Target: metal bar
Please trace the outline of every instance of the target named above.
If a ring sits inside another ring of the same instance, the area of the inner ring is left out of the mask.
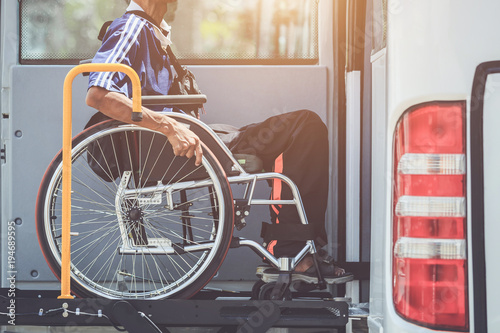
[[[123,246],[118,249],[119,254],[138,255],[136,254],[145,255],[173,255],[178,254],[180,249],[186,252],[193,252],[206,251],[212,249],[214,245],[214,242],[200,243],[191,245],[187,245],[180,248],[179,247],[175,248],[172,246],[167,245],[159,246],[131,246],[127,244]],[[154,238],[149,240],[154,242]]]
[[[171,191],[171,192],[190,189],[194,189],[213,185],[213,181],[209,180],[195,181],[188,181],[165,185],[158,185],[150,186],[139,189],[125,189],[123,192],[123,198],[132,198],[136,197],[141,194],[143,195],[150,194],[161,191],[162,192],[166,192]]]
[[[312,240],[308,240],[306,246],[295,256],[294,261],[294,267],[305,257],[307,253],[314,253],[312,254],[316,253],[314,244]],[[313,250],[315,251],[311,251],[312,250]]]
[[[122,207],[121,202],[123,197],[123,193],[128,185],[131,177],[131,171],[125,171],[123,174],[115,196],[115,210],[121,235],[122,244],[128,244],[128,233],[127,228],[124,221],[124,217],[122,213]]]
[[[61,295],[57,298],[64,299],[74,299],[70,292],[70,287],[71,241],[70,237],[71,215],[71,179],[72,175],[71,171],[72,129],[72,83],[75,77],[84,72],[122,72],[129,76],[132,82],[133,96],[133,109],[132,118],[135,122],[142,118],[141,105],[141,88],[139,77],[133,69],[123,64],[100,64],[95,63],[79,65],[70,70],[65,78],[63,92],[63,147],[62,151],[63,163],[62,217],[62,236],[61,271]]]
[[[269,261],[271,262],[271,264],[277,268],[281,267],[280,266],[278,259],[268,251],[260,244],[252,240],[241,238],[240,239],[239,244],[242,246],[246,246],[251,248],[255,252],[263,256]]]
[[[281,200],[263,199],[254,199],[248,202],[251,205],[296,205],[296,202],[293,200]]]
[[[251,183],[251,185],[250,192],[248,198],[249,202],[252,201],[253,196],[257,180],[257,178],[255,175]]]
[[[285,175],[278,173],[268,172],[270,173],[250,174],[243,174],[239,176],[229,177],[228,178],[229,183],[238,183],[255,181],[273,179],[279,179],[289,186],[290,189],[294,198],[293,202],[296,206],[302,224],[308,224],[307,218],[303,207],[302,202],[299,191],[297,187],[293,181]],[[252,200],[252,203],[259,204],[267,204],[262,201]],[[291,202],[285,202],[281,204],[293,204]],[[272,204],[280,204],[276,201],[273,201]]]

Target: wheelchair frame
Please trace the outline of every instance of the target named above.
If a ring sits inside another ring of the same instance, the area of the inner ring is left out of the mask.
[[[251,174],[246,172],[233,156],[231,152],[218,136],[208,125],[193,117],[177,113],[169,113],[169,116],[184,123],[195,123],[207,133],[218,145],[227,158],[232,161],[231,171],[239,173],[239,175],[226,177],[230,184],[247,184],[242,199],[250,206],[255,205],[295,205],[302,224],[308,225],[307,217],[302,202],[298,188],[292,180],[284,175],[279,173],[271,172]],[[275,267],[281,271],[286,272],[293,271],[296,266],[308,253],[315,254],[316,250],[313,240],[308,240],[303,248],[295,257],[289,258],[287,257],[277,258],[258,242],[249,239],[239,238],[239,245],[248,247],[258,254],[263,256]],[[271,180],[278,179],[285,183],[291,189],[293,196],[293,200],[254,199],[254,191],[257,181]],[[173,105],[169,102],[170,96],[145,96],[142,98],[144,106],[153,105]],[[233,198],[233,203],[238,200]],[[240,212],[242,215],[246,212]],[[215,154],[218,159],[220,157]]]

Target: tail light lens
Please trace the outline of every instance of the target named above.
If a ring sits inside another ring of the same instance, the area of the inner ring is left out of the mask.
[[[393,298],[396,310],[402,317],[417,324],[435,329],[462,331],[468,331],[467,261],[466,250],[466,180],[465,135],[465,102],[435,102],[419,105],[408,110],[401,118],[396,128],[394,141],[393,218]]]

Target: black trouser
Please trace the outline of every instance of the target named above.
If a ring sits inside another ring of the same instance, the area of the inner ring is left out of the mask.
[[[241,134],[228,145],[234,154],[253,154],[263,160],[265,170],[279,172],[289,177],[298,187],[309,223],[313,228],[315,239],[326,243],[325,216],[328,193],[329,178],[328,174],[329,152],[326,126],[315,112],[305,110],[301,110],[271,117],[261,123],[251,124],[240,129]],[[295,205],[274,205],[271,209],[271,217],[273,222],[283,224],[299,224],[300,220]],[[276,257],[289,256],[295,256],[305,245],[305,241],[295,241],[279,240],[269,245],[273,246],[273,252]],[[281,186],[281,180],[273,183],[273,193],[274,199],[288,200],[293,198],[291,191],[286,185]]]

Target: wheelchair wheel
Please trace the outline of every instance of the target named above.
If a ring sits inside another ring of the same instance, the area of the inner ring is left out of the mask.
[[[196,167],[193,159],[174,156],[167,138],[162,134],[135,126],[107,120],[85,130],[73,139],[72,162],[71,247],[71,282],[72,292],[81,297],[95,297],[137,299],[189,298],[200,290],[214,276],[224,259],[232,239],[233,219],[233,207],[231,190],[223,170],[209,150],[203,147],[204,155],[202,165]],[[62,153],[60,152],[49,166],[40,186],[36,207],[37,231],[40,245],[47,262],[56,276],[60,278],[61,257],[62,187]]]

